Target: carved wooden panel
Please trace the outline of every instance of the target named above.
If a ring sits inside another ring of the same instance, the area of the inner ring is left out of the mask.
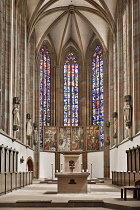
[[[132,150],[132,171],[136,171],[136,149],[134,147]]]
[[[140,170],[140,146],[137,146],[136,151],[136,171],[139,172]]]

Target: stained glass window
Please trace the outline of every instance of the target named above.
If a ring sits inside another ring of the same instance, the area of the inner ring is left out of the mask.
[[[99,46],[97,46],[93,54],[92,63],[92,124],[99,125],[100,127],[100,145],[103,146],[104,144],[104,106],[103,89],[103,78],[104,74],[103,67],[103,52],[101,47]]]
[[[75,57],[73,53],[69,53],[65,61],[64,66],[64,126],[78,126],[78,64]]]
[[[40,50],[40,145],[42,148],[43,144],[43,126],[46,125],[50,126],[50,55],[49,51],[48,51],[46,46],[42,46]]]

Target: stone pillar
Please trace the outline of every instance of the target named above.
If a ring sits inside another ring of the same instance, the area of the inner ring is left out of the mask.
[[[64,123],[63,122],[63,81],[62,83],[63,79],[62,74],[63,71],[61,72],[60,66],[57,66],[56,69],[56,79],[57,77],[56,82],[56,125],[59,126],[61,125],[62,127]]]
[[[117,73],[117,82],[118,100],[118,104],[117,102],[118,108],[114,111],[117,111],[118,115],[118,128],[117,143],[120,143],[124,138],[124,124],[123,113],[122,115],[123,110],[124,102],[123,104],[124,92],[124,65],[123,48],[123,6],[121,0],[118,5],[117,14],[118,18],[117,19],[117,31],[116,46],[116,55],[115,59],[117,60],[117,69],[116,67]]]
[[[57,152],[55,154],[55,169],[59,171],[60,171],[60,154],[61,153]]]
[[[113,115],[114,109],[114,76],[113,78],[114,72],[112,55],[113,53],[113,37],[110,35],[109,39],[112,40],[109,43],[108,49],[109,53],[107,57],[107,53],[105,56],[104,54],[104,69],[105,67],[104,74],[105,83],[104,88],[104,101],[105,107],[104,105],[105,122],[106,124],[106,121],[110,122],[110,127],[109,132],[111,148],[114,144],[114,137],[113,139],[114,131],[114,119],[112,113]],[[105,141],[107,140],[105,136]]]
[[[132,33],[131,29],[132,25],[131,14],[132,7],[131,3],[128,3],[131,1],[128,1],[127,4],[124,5],[123,20],[123,48],[124,68],[124,98],[129,95],[130,97],[133,91],[132,88],[133,87],[131,83],[131,50],[131,46],[130,44],[132,39],[131,35]],[[125,120],[124,122],[124,138],[131,137],[132,133],[131,135],[132,126],[126,126]],[[131,104],[130,105],[131,107]]]
[[[87,152],[83,152],[82,155],[82,162],[84,171],[86,171],[87,167],[88,169],[87,164]]]
[[[108,57],[109,59],[108,54],[103,53],[105,54],[103,54],[104,68],[104,178],[109,178],[110,176],[110,149],[109,151],[110,147],[110,123],[109,108],[108,110],[109,104],[109,93],[108,89],[109,91],[108,76],[109,78],[108,69],[108,61],[109,63],[108,59]]]
[[[58,100],[56,93],[56,81],[57,83],[56,70],[57,70],[54,65],[55,61],[54,53],[52,51],[51,54],[51,125],[54,126],[56,125],[56,101]]]
[[[91,94],[91,78],[90,80],[91,76],[91,68],[92,70],[91,62],[92,62],[90,58],[89,63],[90,61],[90,65],[88,65],[85,67],[87,72],[87,77],[86,92],[86,104],[87,108],[86,106],[87,112],[86,110],[87,114],[86,118],[87,118],[86,122],[86,126],[91,125],[92,125],[92,116],[91,118],[92,114],[92,110],[91,97],[92,99]]]
[[[80,65],[79,70],[79,82],[80,80],[79,85],[79,126],[86,126],[87,120],[87,67],[82,65]]]
[[[0,129],[2,129],[2,69],[3,71],[2,64],[2,43],[3,39],[2,35],[3,33],[2,32],[3,18],[3,11],[2,13],[3,9],[3,1],[0,1],[0,15],[1,13],[0,18],[0,32],[1,30],[0,37],[0,41],[1,39],[0,44]]]
[[[35,71],[35,81],[34,79],[35,85],[35,92],[34,90],[35,98],[35,106],[34,119],[33,117],[34,123],[35,121],[38,125],[37,128],[38,132],[38,136],[39,136],[39,132],[40,128],[39,130],[40,116],[40,102],[39,100],[40,94],[38,85],[40,80],[40,76],[39,72],[40,66],[39,67],[40,61],[39,56],[40,55],[36,56],[36,60]],[[39,145],[40,147],[40,140],[38,137]]]
[[[140,102],[140,46],[139,42],[140,36],[140,14],[140,1],[138,0],[134,0],[133,3],[132,7],[133,9],[133,30],[132,28],[133,32],[132,42],[133,44],[133,53],[132,57],[133,63],[133,69],[134,77],[133,81],[134,85],[134,91],[133,89],[134,94],[133,99],[134,118],[134,122],[135,130],[133,135],[140,131],[140,108],[139,110]]]
[[[34,176],[35,178],[39,178],[39,162],[40,158],[39,157],[40,149],[39,140],[35,146],[34,144]]]
[[[34,173],[33,175],[36,179],[39,178],[39,162],[40,158],[38,157],[40,157],[39,152],[40,154],[40,148],[39,135],[37,127],[37,123],[34,123],[33,126],[34,127],[33,134],[33,138],[34,152],[34,170],[33,168]]]
[[[0,89],[2,86],[2,98],[3,104],[1,112],[2,120],[2,128],[6,133],[10,135],[11,121],[11,116],[12,118],[11,112],[11,108],[10,104],[11,100],[11,96],[12,95],[8,94],[12,92],[10,85],[11,77],[10,79],[11,70],[10,72],[11,63],[11,59],[10,61],[11,55],[11,11],[11,2],[13,1],[4,1],[4,0],[0,2],[1,11],[0,12],[1,21],[0,19],[1,24],[0,43],[1,43],[0,46],[1,50],[0,51],[0,61],[1,77],[1,81],[0,83],[2,83]]]

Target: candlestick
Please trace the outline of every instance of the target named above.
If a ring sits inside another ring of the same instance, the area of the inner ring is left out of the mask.
[[[82,162],[81,165],[81,171],[82,173],[83,166]]]
[[[53,163],[51,164],[52,168],[52,180],[53,178]]]
[[[61,162],[61,172],[63,168],[62,169],[63,165]]]
[[[92,178],[92,162],[91,164],[91,180]]]

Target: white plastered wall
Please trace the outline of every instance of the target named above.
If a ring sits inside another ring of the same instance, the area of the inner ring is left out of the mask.
[[[53,178],[54,180],[55,168],[55,153],[45,152],[40,152],[40,173],[39,177],[42,179],[47,178],[47,179],[51,179]]]
[[[2,145],[5,147],[12,148],[14,151],[14,149],[19,152],[18,157],[18,172],[26,172],[27,170],[27,161],[28,157],[31,157],[34,162],[34,151],[28,147],[27,147],[21,143],[19,143],[16,141],[12,141],[12,139],[7,136],[5,136],[2,134],[0,134],[0,145],[4,144]],[[21,159],[23,155],[24,161],[22,164],[20,161],[20,157]]]
[[[138,145],[140,145],[140,135],[136,137],[131,141],[132,140],[127,141],[124,143],[110,150],[110,169],[111,179],[112,177],[112,171],[119,171],[117,172],[123,171],[127,171],[127,157],[126,150],[129,150],[129,148],[133,148],[133,146],[136,147]]]
[[[88,170],[90,174],[90,178],[102,178],[104,177],[104,152],[102,151],[98,152],[92,152],[87,154],[88,168]],[[91,172],[92,170],[92,173]],[[91,176],[92,174],[92,177]]]

